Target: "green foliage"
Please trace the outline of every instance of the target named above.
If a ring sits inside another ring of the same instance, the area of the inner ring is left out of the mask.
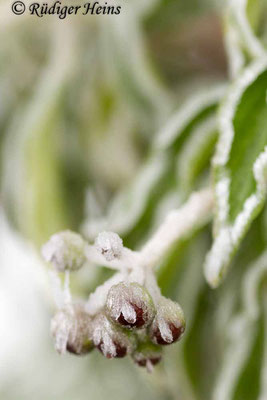
[[[259,155],[264,149],[267,143],[267,121],[266,98],[267,73],[265,70],[246,90],[240,100],[233,120],[233,124],[235,133],[229,158],[226,167],[229,171],[231,178],[229,201],[230,208],[229,213],[230,220],[232,223],[243,207],[245,201],[256,189],[255,179],[253,173],[253,166]]]
[[[94,354],[91,365],[84,363],[78,398],[88,399],[88,380],[101,400],[107,397],[121,398],[197,400],[266,400],[266,296],[266,210],[267,154],[267,89],[266,6],[263,1],[237,0],[224,9],[216,9],[224,22],[224,38],[229,74],[199,77],[191,82],[181,72],[179,61],[184,55],[177,50],[177,76],[168,76],[168,64],[161,65],[156,53],[158,38],[171,45],[187,42],[188,37],[168,35],[185,16],[191,21],[199,21],[198,29],[217,19],[213,14],[203,23],[202,17],[207,9],[213,12],[216,2],[183,2],[151,0],[147,6],[140,1],[129,2],[129,12],[115,19],[103,20],[99,18],[73,26],[58,23],[52,30],[50,25],[42,27],[47,36],[42,35],[46,57],[39,55],[38,43],[28,54],[24,35],[17,35],[17,30],[6,33],[3,42],[17,38],[19,65],[5,66],[12,47],[2,43],[1,78],[10,82],[5,107],[0,111],[2,178],[1,198],[9,219],[20,233],[39,247],[51,234],[63,229],[79,229],[92,242],[100,231],[111,230],[122,236],[125,246],[139,248],[150,238],[169,212],[185,203],[193,192],[206,187],[212,188],[215,202],[213,220],[203,228],[190,231],[190,235],[177,241],[157,267],[158,281],[164,295],[179,301],[183,307],[187,322],[186,334],[181,343],[166,353],[164,364],[151,378],[139,373],[126,363],[110,372],[109,367]],[[73,286],[78,295],[87,294],[110,276],[110,271],[92,269],[88,275],[75,278]],[[20,85],[15,79],[20,72],[21,65],[33,71]],[[70,380],[69,399],[74,398],[79,383]],[[127,385],[114,383],[121,371]],[[163,70],[170,82],[178,82],[169,88],[161,75]],[[37,27],[29,25],[26,30],[33,39]],[[67,44],[64,54],[60,51],[63,42]],[[7,388],[5,398],[13,391]]]

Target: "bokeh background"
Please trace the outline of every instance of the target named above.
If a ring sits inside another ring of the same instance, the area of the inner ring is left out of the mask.
[[[216,109],[215,100],[187,129],[181,141],[175,140],[166,151],[154,156],[153,145],[156,135],[188,98],[225,84],[229,78],[224,32],[226,3],[219,0],[117,0],[123,9],[119,16],[69,16],[63,21],[54,16],[14,16],[10,10],[11,1],[0,0],[0,148],[1,152],[0,243],[0,398],[7,400],[95,400],[114,399],[167,400],[222,399],[220,374],[224,361],[230,327],[234,332],[234,320],[242,308],[240,277],[244,275],[253,259],[266,246],[265,211],[256,219],[246,242],[235,260],[236,267],[219,290],[213,291],[205,283],[202,271],[204,257],[211,244],[211,226],[206,227],[174,248],[158,270],[159,283],[164,294],[182,303],[187,319],[187,332],[182,342],[165,351],[164,361],[151,375],[133,365],[130,359],[106,360],[96,351],[87,357],[60,356],[55,353],[49,333],[49,324],[54,308],[46,266],[39,256],[40,247],[54,232],[67,228],[79,231],[91,241],[103,229],[112,229],[122,236],[127,247],[139,248],[158,225],[169,210],[180,205],[193,190],[210,184],[209,167],[217,137],[217,131],[213,122]],[[256,329],[246,363],[235,365],[225,379],[234,400],[257,400],[264,381],[261,371],[264,358],[264,311],[253,325]],[[110,271],[88,265],[71,281],[72,291],[78,297],[85,297],[110,275]],[[193,145],[201,135],[206,139],[196,168],[192,172],[190,165]],[[254,19],[258,21],[263,37],[265,14],[255,15]],[[245,333],[252,328],[249,324],[244,326]]]

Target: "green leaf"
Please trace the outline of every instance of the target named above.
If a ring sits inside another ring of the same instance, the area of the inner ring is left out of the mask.
[[[251,264],[246,272],[242,281],[241,290],[240,309],[226,322],[225,327],[223,355],[219,373],[214,388],[212,400],[219,400],[242,399],[246,400],[259,398],[251,393],[259,390],[259,382],[254,381],[254,385],[250,388],[246,387],[243,380],[247,380],[246,374],[250,371],[249,377],[252,375],[250,368],[253,364],[254,372],[257,371],[256,377],[259,377],[259,371],[263,359],[262,352],[263,333],[261,302],[262,282],[266,276],[267,264],[267,252],[265,251]],[[245,397],[244,388],[247,392]]]
[[[193,130],[181,149],[181,153],[177,160],[177,172],[178,180],[184,191],[188,193],[194,189],[194,185],[200,175],[210,163],[211,156],[212,156],[218,135],[217,122],[217,118],[213,115],[200,122]]]
[[[33,95],[29,102],[17,109],[6,135],[6,140],[4,144],[4,155],[5,155],[2,187],[3,191],[4,204],[14,224],[24,235],[33,240],[35,244],[39,245],[48,239],[52,233],[70,226],[65,203],[66,196],[62,183],[62,171],[59,159],[61,138],[59,122],[59,107],[66,84],[69,79],[69,73],[71,65],[71,48],[67,47],[55,57],[51,56],[50,62],[41,75],[39,82],[33,90]],[[64,68],[61,67],[61,60],[64,60]]]
[[[179,205],[178,190],[180,175],[177,183],[176,168],[177,161],[184,152],[191,151],[190,160],[182,156],[182,168],[187,170],[180,185],[190,187],[198,174],[207,163],[210,155],[210,147],[214,145],[215,130],[214,117],[219,102],[225,92],[225,84],[218,84],[208,89],[196,93],[185,102],[171,117],[156,135],[149,158],[132,183],[121,191],[113,200],[106,216],[86,221],[84,225],[84,232],[87,237],[92,238],[101,230],[113,230],[122,235],[127,235],[133,233],[133,237],[127,245],[132,245],[136,237],[142,237],[143,229],[148,230],[159,205],[174,189],[177,194],[177,206]],[[201,160],[199,156],[199,149],[193,148],[188,141],[192,134],[201,136]],[[191,169],[188,165],[192,158],[193,163]]]
[[[220,136],[215,157],[213,161],[214,183],[216,209],[214,229],[215,239],[211,250],[206,259],[205,270],[206,277],[211,286],[216,287],[220,282],[225,273],[228,266],[242,239],[249,228],[250,224],[263,207],[266,193],[267,145],[267,110],[266,101],[267,79],[267,60],[263,59],[255,62],[243,72],[230,89],[220,111]]]
[[[254,33],[252,28],[251,23],[255,24],[254,19],[256,18],[252,14],[251,5],[251,1],[247,0],[237,0],[231,3],[231,11],[233,19],[233,23],[238,29],[240,39],[242,43],[243,48],[246,50],[247,54],[250,58],[265,57],[266,52],[260,40]],[[253,11],[256,12],[255,2],[253,0]]]

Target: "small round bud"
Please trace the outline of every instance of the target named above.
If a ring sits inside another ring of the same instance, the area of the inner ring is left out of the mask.
[[[86,354],[92,350],[94,346],[90,337],[91,335],[91,324],[92,320],[84,310],[83,305],[77,304],[70,309],[63,309],[58,311],[51,322],[51,333],[54,338],[56,350],[61,354],[67,350],[69,352],[76,355],[82,355]]]
[[[93,336],[93,341],[95,345],[103,355],[109,359],[112,358],[121,358],[125,356],[132,351],[134,344],[133,338],[132,338],[109,320],[104,313],[101,313],[96,316],[94,320]]]
[[[53,235],[49,240],[42,248],[42,254],[45,261],[52,263],[54,267],[57,271],[62,272],[68,270],[72,271],[77,270],[82,267],[86,259],[84,252],[85,248],[85,242],[81,236],[73,232],[66,230]]]
[[[132,355],[133,361],[141,367],[146,367],[149,372],[152,372],[154,366],[160,362],[162,358],[162,351],[161,347],[149,341],[147,341],[139,343],[136,349]]]
[[[123,247],[123,243],[121,238],[115,233],[111,232],[101,232],[103,233],[99,233],[98,237],[96,238],[95,245],[98,251],[105,257],[107,261],[111,261],[115,259],[116,258],[120,258],[122,251]]]
[[[122,283],[122,282],[117,285],[112,286],[108,294],[106,304],[107,313],[114,321],[127,328],[144,328],[150,324],[155,314],[155,308],[151,297],[144,287],[136,283]]]
[[[150,328],[150,335],[155,344],[166,345],[171,344],[175,342],[181,338],[185,330],[185,321],[183,312],[179,304],[169,299],[162,297],[159,303],[156,316]]]

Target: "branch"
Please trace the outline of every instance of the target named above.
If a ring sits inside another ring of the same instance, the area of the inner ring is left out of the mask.
[[[139,253],[131,250],[125,247],[123,247],[122,251],[119,257],[112,260],[108,261],[104,255],[100,253],[94,245],[87,245],[85,249],[85,254],[87,261],[95,265],[108,267],[108,268],[117,270],[124,271],[128,269],[130,270],[134,269],[136,265],[140,263]]]

